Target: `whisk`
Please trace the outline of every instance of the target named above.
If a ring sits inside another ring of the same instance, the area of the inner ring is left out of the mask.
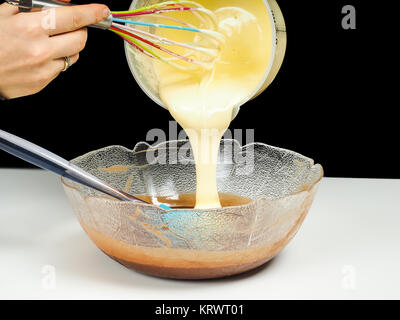
[[[130,45],[131,50],[135,50],[151,58],[159,60],[180,69],[191,69],[201,67],[209,68],[216,62],[221,50],[225,36],[217,31],[218,27],[217,18],[213,12],[194,1],[184,0],[171,0],[128,11],[117,11],[111,12],[110,16],[101,22],[91,26],[114,32]],[[8,3],[19,7],[21,11],[39,10],[43,8],[52,8],[72,5],[56,0],[7,0]],[[157,29],[170,29],[196,33],[190,41],[184,42],[168,38],[156,33]],[[193,15],[190,19],[184,19],[176,13]],[[196,25],[187,21],[197,21]],[[165,20],[165,23],[158,23],[159,20]]]

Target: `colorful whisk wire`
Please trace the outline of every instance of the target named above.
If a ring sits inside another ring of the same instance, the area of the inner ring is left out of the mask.
[[[188,69],[195,68],[199,66],[208,67],[212,65],[216,60],[220,51],[220,47],[224,40],[224,36],[215,30],[217,25],[217,20],[214,13],[194,1],[178,0],[173,1],[166,1],[137,9],[128,11],[118,11],[112,12],[112,22],[110,30],[118,35],[128,43],[134,49],[152,58],[160,60],[173,66],[182,69]],[[167,38],[150,31],[150,28],[159,28],[193,32],[199,35],[198,41],[182,42]],[[200,24],[199,27],[170,14],[174,12],[185,12],[193,14],[198,20]],[[175,22],[173,24],[156,23],[140,20],[134,18],[155,17]],[[175,52],[177,48],[184,48],[186,51]],[[168,46],[174,47],[169,49]]]

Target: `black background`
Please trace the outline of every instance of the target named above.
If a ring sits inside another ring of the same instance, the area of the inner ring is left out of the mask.
[[[396,11],[387,3],[381,8],[373,1],[311,0],[307,1],[279,0],[286,21],[288,37],[287,53],[282,68],[273,84],[260,96],[243,107],[239,115],[231,124],[231,129],[254,128],[256,141],[294,150],[312,158],[323,165],[327,176],[346,177],[400,178],[400,172],[396,155],[398,147],[398,117],[395,112],[398,107],[396,96],[398,77],[394,64],[397,53],[393,46],[398,40],[398,35],[391,34],[390,15]],[[122,40],[110,32],[90,29],[87,47],[81,54],[79,62],[61,75],[43,91],[36,95],[0,103],[0,128],[28,139],[68,159],[98,148],[117,143],[133,149],[136,142],[144,140],[148,131],[153,128],[160,128],[168,132],[168,122],[172,119],[169,113],[152,102],[140,89],[131,75],[125,58]],[[343,5],[355,5],[357,12],[357,30],[343,30],[341,25]],[[0,167],[29,167],[26,163],[0,151]],[[130,0],[104,1],[112,10],[123,10],[129,8]]]

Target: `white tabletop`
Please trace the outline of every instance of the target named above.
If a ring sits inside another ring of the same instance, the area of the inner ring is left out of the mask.
[[[321,299],[341,299],[400,298],[400,180],[338,179],[326,178],[322,183],[313,206],[297,236],[279,256],[257,271],[227,279],[207,281],[184,281],[166,280],[143,275],[127,269],[106,256],[93,244],[80,227],[66,199],[58,177],[40,170],[24,170],[0,169],[0,299],[149,299]]]

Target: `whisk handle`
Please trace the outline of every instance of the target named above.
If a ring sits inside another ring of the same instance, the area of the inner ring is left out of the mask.
[[[138,201],[138,199],[112,187],[91,174],[72,164],[68,161],[45,149],[19,137],[4,131],[0,129],[0,149],[39,167],[52,172],[76,182],[84,185],[109,195],[117,199],[124,201]]]
[[[69,6],[70,4],[65,2],[54,0],[19,0],[20,5],[19,6],[19,10],[22,12],[28,12],[33,11],[44,8],[55,8],[63,6]]]
[[[42,10],[43,8],[47,9],[56,8],[64,6],[71,6],[75,4],[73,4],[64,2],[56,0],[7,0],[8,3],[15,6],[18,6],[20,12],[28,12]],[[112,15],[110,14],[107,18],[100,22],[95,24],[89,25],[89,27],[92,27],[105,30],[109,29],[112,23]]]
[[[41,147],[21,138],[0,129],[0,149],[32,164],[66,178],[106,194],[121,201],[129,201],[145,203],[146,202],[113,187],[91,174],[57,155]],[[159,204],[160,208],[167,210],[172,210],[170,207],[164,204]]]

